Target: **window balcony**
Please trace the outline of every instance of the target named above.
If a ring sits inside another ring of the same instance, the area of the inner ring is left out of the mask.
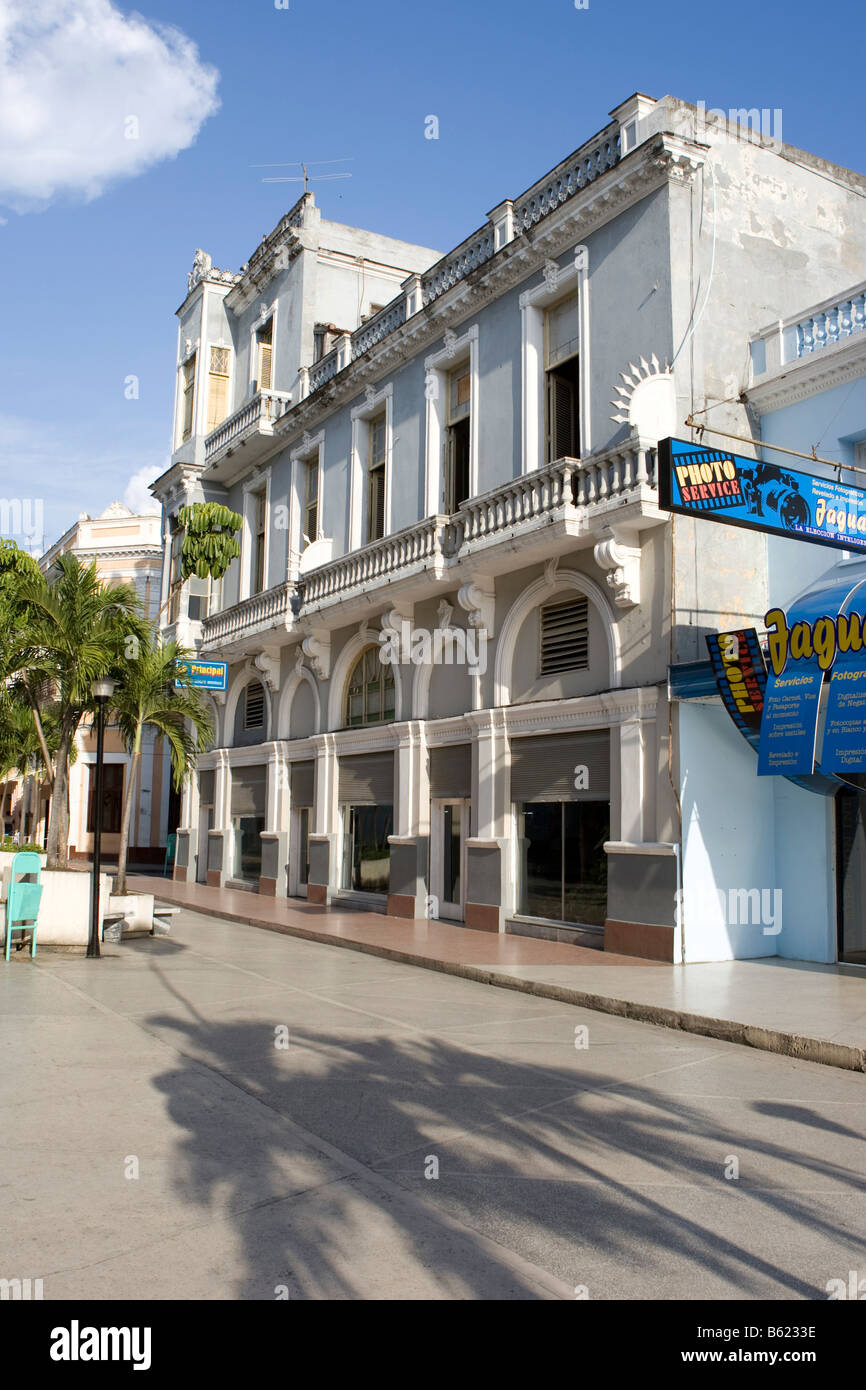
[[[205,469],[208,476],[215,481],[229,481],[263,457],[270,447],[274,424],[291,402],[290,393],[272,390],[261,390],[256,393],[205,438]]]

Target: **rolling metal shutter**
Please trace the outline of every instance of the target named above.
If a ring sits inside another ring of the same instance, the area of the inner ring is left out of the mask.
[[[512,739],[511,748],[511,798],[513,802],[607,800],[610,794],[610,739],[608,730]],[[575,769],[579,764],[588,767],[588,788],[579,790],[574,786]]]
[[[430,752],[430,778],[431,796],[435,798],[449,798],[462,799],[471,797],[472,761],[472,745],[467,743],[456,745],[433,748]]]
[[[340,804],[357,804],[392,805],[394,801],[394,755],[392,751],[339,757],[338,799]]]
[[[231,817],[246,815],[265,816],[266,766],[236,768],[232,773],[231,798]]]
[[[315,766],[314,760],[291,763],[290,776],[291,804],[296,807],[313,807],[314,801]]]
[[[207,806],[214,804],[215,784],[215,774],[214,770],[204,770],[199,775],[199,794],[200,804]]]

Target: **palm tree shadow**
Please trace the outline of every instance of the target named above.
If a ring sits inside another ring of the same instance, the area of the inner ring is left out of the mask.
[[[825,1297],[823,1281],[792,1272],[730,1232],[731,1226],[675,1210],[670,1185],[704,1185],[714,1197],[724,1184],[722,1156],[736,1152],[744,1169],[751,1159],[795,1167],[801,1179],[862,1191],[861,1173],[786,1145],[720,1125],[680,1098],[593,1070],[509,1061],[433,1035],[382,1036],[359,1023],[359,1033],[334,1037],[311,1028],[294,1028],[284,1050],[272,1019],[209,1022],[165,979],[189,1016],[154,1015],[148,1027],[171,1036],[181,1060],[156,1080],[182,1138],[173,1182],[186,1203],[229,1215],[244,1258],[235,1281],[236,1298],[362,1298],[385,1286],[384,1297],[531,1298],[556,1296],[498,1253],[482,1231],[506,1231],[504,1243],[561,1280],[562,1295],[581,1282],[587,1259],[633,1268],[638,1255],[648,1266],[693,1268],[696,1282],[710,1269],[732,1298]],[[846,1227],[821,1218],[814,1205],[780,1180],[777,1186],[741,1186],[733,1199],[751,1201],[755,1216],[809,1226],[832,1241],[866,1248]],[[784,1119],[814,1126],[815,1116],[792,1106]],[[406,1271],[419,1271],[425,1294],[408,1287]],[[613,1152],[630,1175],[615,1177],[608,1159]],[[439,1163],[439,1181],[431,1179],[432,1158]],[[227,1106],[226,1082],[236,1090]]]

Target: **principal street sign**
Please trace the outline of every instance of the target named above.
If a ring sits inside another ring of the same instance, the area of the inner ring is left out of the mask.
[[[224,691],[227,687],[227,674],[228,666],[225,661],[178,661],[178,670],[187,675],[191,685],[198,688],[209,690]]]
[[[728,452],[670,438],[659,442],[659,500],[663,510],[845,550],[866,551],[866,491],[779,465],[761,462]]]

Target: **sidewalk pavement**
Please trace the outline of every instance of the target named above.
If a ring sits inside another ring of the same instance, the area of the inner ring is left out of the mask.
[[[407,920],[353,909],[325,908],[296,899],[277,899],[242,891],[130,876],[129,891],[155,892],[159,900],[210,916],[309,940],[350,949],[587,1008],[851,1070],[866,1071],[866,970],[855,966],[824,965],[778,958],[672,965],[533,938],[484,932],[441,921]]]

